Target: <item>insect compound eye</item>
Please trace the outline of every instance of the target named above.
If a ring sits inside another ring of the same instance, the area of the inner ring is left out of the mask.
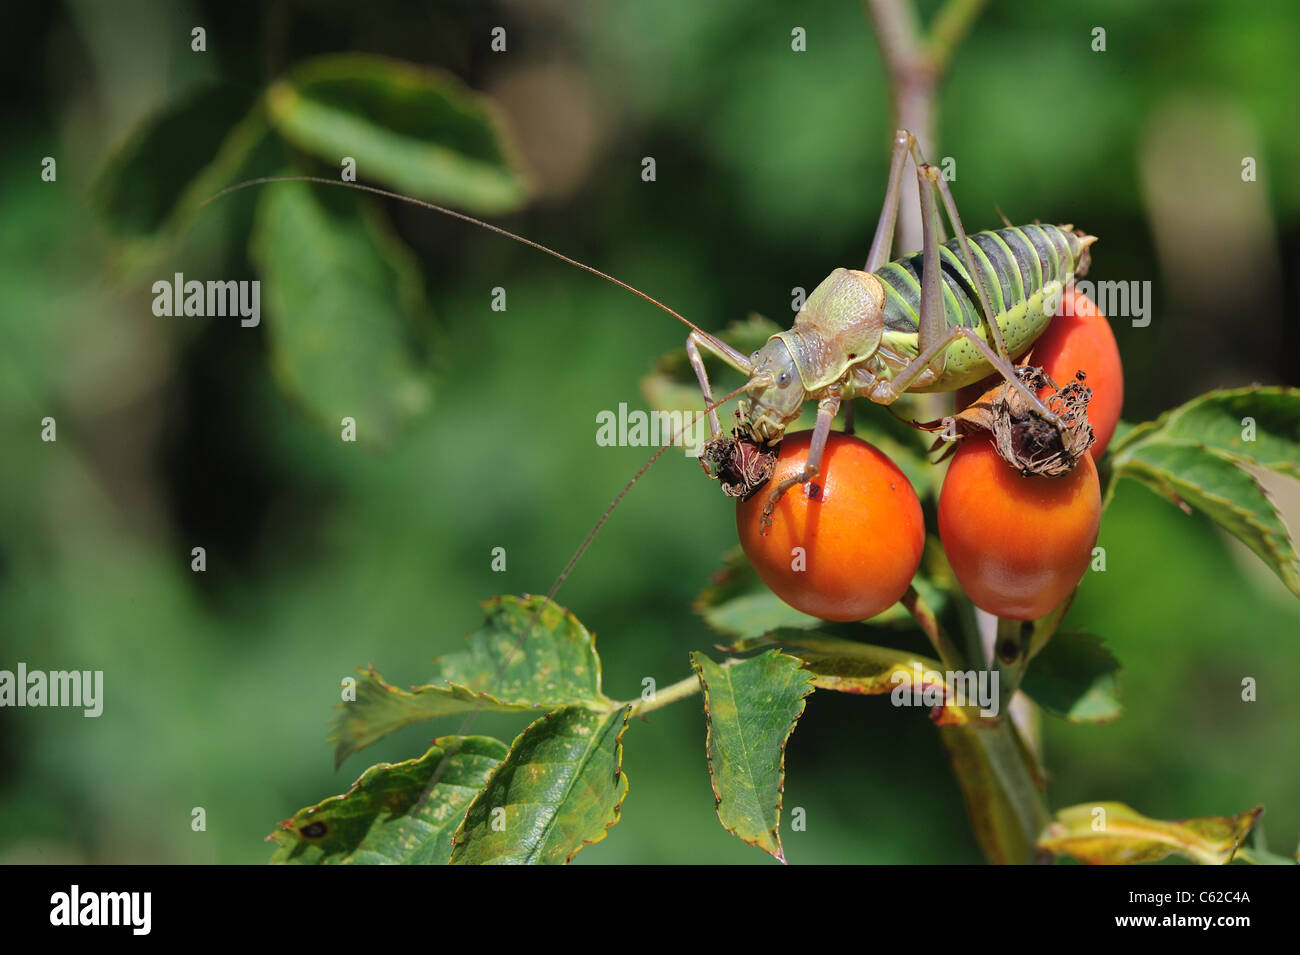
[[[760,352],[756,350],[750,357],[751,363],[756,364],[758,361]]]
[[[791,376],[789,372],[783,371],[778,374],[777,382],[779,387],[785,387],[791,382]]]

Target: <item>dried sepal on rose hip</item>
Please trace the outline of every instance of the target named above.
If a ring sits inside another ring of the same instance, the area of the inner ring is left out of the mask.
[[[772,475],[779,454],[779,446],[769,447],[755,440],[738,426],[731,437],[720,436],[707,441],[702,450],[700,460],[701,467],[710,478],[720,482],[724,494],[746,500],[766,484]]]
[[[1083,371],[1092,394],[1086,413],[1096,438],[1089,451],[1095,461],[1100,461],[1117,427],[1123,402],[1123,368],[1115,336],[1108,321],[1094,302],[1072,285],[1065,289],[1060,308],[1046,330],[1034,343],[1031,351],[1021,359],[1021,363],[1040,367],[1049,378],[1064,381]],[[996,375],[959,389],[955,394],[955,408],[965,409],[1002,380]]]
[[[1086,414],[1091,394],[1082,372],[1061,388],[1040,368],[1032,366],[1017,374],[1036,392],[1044,388],[1054,389],[1043,403],[1061,419],[1059,424],[1051,424],[1036,411],[1021,392],[1007,385],[993,404],[993,433],[999,455],[1024,475],[1057,476],[1071,472],[1082,456],[1087,453],[1094,440],[1094,433]]]
[[[1087,416],[1087,406],[1092,394],[1081,371],[1063,387],[1059,387],[1040,367],[1024,365],[1016,367],[1018,378],[1034,393],[1051,390],[1043,399],[1047,407],[1059,417],[1059,423],[1051,423],[1037,411],[1021,391],[1006,381],[998,383],[966,408],[954,415],[921,426],[929,430],[942,430],[943,434],[932,447],[932,451],[949,444],[940,460],[954,451],[958,440],[968,435],[990,433],[999,456],[1023,476],[1059,476],[1071,472],[1093,443],[1094,433]]]

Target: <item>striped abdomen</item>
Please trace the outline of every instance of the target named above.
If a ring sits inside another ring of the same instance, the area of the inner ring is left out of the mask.
[[[1088,242],[1067,228],[1050,225],[1027,225],[977,233],[970,236],[974,261],[1010,354],[1015,357],[1023,353],[1044,330],[1053,315],[1044,313],[1043,301],[1073,279]],[[916,356],[920,306],[922,253],[917,252],[883,266],[874,273],[883,283],[886,295],[883,346],[903,357]],[[976,288],[954,238],[939,246],[947,327],[962,325],[978,330],[986,340]],[[944,391],[978,380],[991,370],[975,347],[961,339],[948,350],[948,362],[943,376],[928,386],[913,390]]]

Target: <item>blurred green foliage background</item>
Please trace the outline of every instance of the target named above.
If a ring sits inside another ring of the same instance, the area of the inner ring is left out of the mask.
[[[883,190],[891,121],[887,87],[869,22],[853,0],[816,0],[794,8],[736,0],[584,3],[183,3],[79,1],[15,8],[3,43],[6,86],[0,273],[0,667],[104,669],[107,702],[99,720],[69,710],[0,709],[0,862],[264,862],[275,821],[348,785],[369,763],[410,757],[457,724],[410,727],[332,772],[326,730],[342,677],[371,661],[395,684],[425,682],[431,656],[453,649],[481,618],[477,601],[497,592],[542,592],[647,451],[595,446],[596,412],[642,402],[638,382],[683,329],[627,294],[499,238],[406,206],[387,210],[420,263],[431,308],[430,408],[387,451],[340,443],[275,386],[263,326],[152,315],[150,283],[181,268],[198,277],[253,278],[239,205],[210,214],[144,271],[97,219],[86,198],[97,171],[138,120],[204,81],[220,78],[254,95],[304,57],[352,49],[445,68],[498,102],[538,192],[527,211],[495,220],[634,283],[711,329],[756,310],[784,322],[794,285],[811,289],[831,268],[865,258]],[[1154,282],[1150,327],[1113,323],[1127,368],[1126,419],[1143,420],[1213,386],[1300,381],[1294,262],[1300,247],[1299,9],[1292,3],[1106,2],[1080,5],[992,2],[957,53],[941,97],[939,155],[957,158],[956,195],[970,229],[1012,221],[1073,222],[1097,235],[1092,278]],[[1123,663],[1124,718],[1106,726],[1046,725],[1051,805],[1114,798],[1161,819],[1237,812],[1263,801],[1273,848],[1289,852],[1300,833],[1300,605],[1243,547],[1134,484],[1122,485],[1101,529],[1109,566],[1088,577],[1067,623],[1102,635]],[[980,858],[938,738],[922,713],[822,691],[814,695],[788,749],[785,805],[807,809],[807,831],[784,834],[791,862],[974,862]],[[735,540],[731,508],[688,459],[669,454],[630,495],[559,596],[597,635],[609,694],[631,699],[649,675],[663,685],[688,674],[687,652],[716,642],[689,605]],[[628,729],[624,764],[632,784],[622,822],[580,862],[764,862],[718,826],[705,770],[703,718],[696,698]],[[1300,495],[1285,480],[1273,488],[1293,527],[1300,521]],[[510,739],[525,720],[484,716],[474,728]],[[190,573],[190,548],[207,547],[208,572]],[[58,443],[38,440],[43,416],[58,418]],[[58,182],[40,181],[40,158],[58,158]],[[1258,703],[1240,702],[1242,677],[1259,680]],[[208,53],[189,51],[194,25],[207,28]],[[790,52],[791,27],[807,29],[808,52]],[[507,548],[508,572],[489,571],[494,546]],[[507,27],[508,52],[488,48],[496,25]],[[508,311],[490,310],[493,287],[508,289]],[[1258,182],[1240,180],[1245,156],[1258,159]],[[643,156],[656,158],[657,182],[640,180]],[[191,831],[192,808],[206,808],[207,832]],[[1092,52],[1093,27],[1107,29],[1107,52]]]

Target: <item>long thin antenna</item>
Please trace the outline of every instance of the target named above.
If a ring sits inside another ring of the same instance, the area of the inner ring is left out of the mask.
[[[543,606],[549,604],[610,516],[630,490],[656,462],[668,448],[674,444],[680,435],[676,433],[663,443],[625,485],[607,507],[556,579],[547,594]],[[747,382],[729,394],[709,405],[692,419],[691,426],[695,426],[703,415],[715,410],[738,395],[750,386]]]
[[[543,252],[563,262],[601,278],[633,294],[669,314],[697,333],[711,340],[715,338],[672,308],[646,293],[615,277],[539,243],[500,227],[455,210],[399,193],[359,183],[311,176],[273,176],[251,179],[229,186],[199,203],[201,208],[229,194],[252,186],[280,182],[307,182],[359,190],[431,210],[477,226]]]
[[[716,339],[667,305],[623,281],[541,244],[500,227],[452,209],[395,192],[363,184],[311,176],[273,176],[251,179],[227,187],[199,203],[201,208],[231,193],[254,186],[279,182],[304,182],[355,189],[425,208],[477,226],[543,252],[559,260],[605,280],[628,291],[672,316],[706,339]],[[684,423],[681,431],[676,431],[650,457],[627,482],[607,506],[552,584],[513,648],[500,665],[492,681],[494,686],[530,636],[543,611],[552,604],[556,595],[610,517],[633,487],[678,439],[686,428]],[[447,748],[423,790],[419,803],[423,804],[439,781],[457,747],[455,743]],[[749,386],[748,381],[729,394],[709,404],[694,416],[690,426],[694,427],[703,417],[737,396]],[[482,710],[481,704],[468,711],[455,737],[464,737]]]
[[[492,680],[493,686],[497,683],[506,669],[519,653],[545,609],[553,603],[556,595],[606,522],[632,488],[686,429],[684,423],[682,430],[674,432],[650,457],[615,496],[592,527],[561,572],[555,579],[544,598],[534,611],[518,640],[499,666]],[[448,762],[457,750],[459,743],[452,743],[444,752],[420,797],[419,804],[423,804],[442,777]],[[690,426],[694,427],[703,417],[738,395],[748,387],[748,382],[727,395],[715,401],[693,417]],[[480,703],[467,713],[455,735],[457,739],[466,736],[483,709]]]

